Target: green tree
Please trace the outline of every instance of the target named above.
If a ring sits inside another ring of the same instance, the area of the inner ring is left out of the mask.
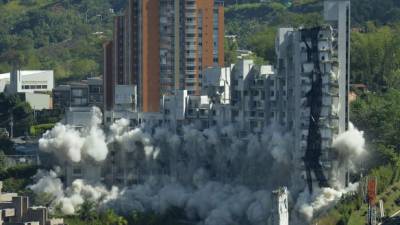
[[[94,60],[84,59],[77,59],[72,62],[72,66],[71,71],[72,75],[79,78],[83,78],[87,76],[95,74],[96,70],[98,69],[98,65]]]
[[[24,135],[29,134],[30,127],[33,125],[33,112],[31,106],[26,102],[20,102],[13,108],[12,112],[14,119],[14,123],[15,135]]]
[[[399,79],[400,73],[400,58],[397,56],[400,55],[400,29],[388,27],[384,27],[378,28],[375,32],[375,28],[370,24],[368,29],[374,31],[367,33],[353,33],[352,38],[352,52],[351,63],[353,82],[367,84],[370,89],[374,91],[380,91],[387,88],[400,88],[400,83]]]
[[[275,48],[276,29],[271,27],[272,28],[268,28],[261,32],[255,34],[249,39],[250,49],[250,50],[254,51],[257,56],[261,57],[266,61],[269,63],[274,63],[276,59]]]
[[[7,161],[6,156],[3,151],[0,151],[0,172],[6,171],[5,170],[7,167]]]
[[[77,212],[79,216],[80,219],[84,221],[92,221],[97,219],[97,215],[95,205],[95,203],[89,200],[85,200],[84,202],[79,208]]]
[[[12,120],[14,123],[14,133],[17,137],[17,135],[23,135],[27,133],[33,123],[33,114],[32,110],[30,106],[27,102],[21,100],[21,98],[17,95],[7,96],[3,94],[0,94],[0,118],[2,122],[0,126],[7,127]]]
[[[126,219],[118,215],[112,210],[107,210],[106,212],[101,214],[100,219],[100,221],[102,221],[104,225],[128,225],[128,223]]]

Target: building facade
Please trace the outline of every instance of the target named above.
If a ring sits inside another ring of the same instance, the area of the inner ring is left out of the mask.
[[[105,83],[107,105],[112,105],[112,100],[113,91],[110,85],[132,85],[136,91],[133,104],[131,110],[142,112],[160,112],[160,101],[163,95],[173,94],[178,90],[187,90],[190,95],[200,95],[203,70],[208,67],[216,65],[222,66],[224,62],[224,13],[223,2],[211,0],[162,0],[158,1],[148,0],[143,1],[135,0],[130,0],[123,15],[115,17],[114,37],[113,44],[108,43],[104,44],[104,75],[111,83]]]
[[[47,207],[32,207],[29,202],[29,198],[24,196],[19,196],[15,193],[2,193],[2,183],[0,180],[0,225],[64,225],[64,219],[53,219],[49,218],[49,213]]]
[[[341,119],[340,123],[345,125],[339,128],[341,132],[348,129],[349,119],[349,97],[348,93],[350,92],[350,45],[351,23],[351,5],[349,0],[324,0],[324,17],[325,21],[329,23],[333,27],[334,44],[336,51],[338,59],[338,75],[341,84],[346,84],[339,87],[340,97],[340,102],[346,107],[339,109],[339,114],[341,115]]]
[[[303,161],[298,171],[304,171],[303,175],[306,180],[311,192],[314,186],[329,187],[328,181],[336,177],[331,173],[335,159],[332,143],[335,137],[346,130],[346,124],[340,118],[344,119],[344,115],[339,114],[340,109],[345,108],[346,102],[340,102],[340,87],[347,85],[339,79],[338,67],[339,63],[336,49],[334,44],[335,40],[333,29],[330,25],[306,29],[279,29],[277,43],[277,54],[278,58],[277,73],[278,77],[277,82],[278,87],[276,95],[278,102],[277,106],[278,112],[276,116],[279,122],[292,132],[294,140],[293,155],[297,161]]]
[[[51,93],[54,86],[54,72],[50,70],[48,71],[21,70],[20,70],[16,70],[12,72],[4,74],[0,74],[0,92],[4,92],[5,94],[12,95],[19,94],[22,98],[22,99],[28,102],[34,110],[52,109],[53,105]]]
[[[103,110],[103,104],[105,103],[104,98],[103,82],[101,78],[93,77],[94,78],[89,78],[80,82],[73,82],[69,84],[65,85],[60,85],[53,89],[53,94],[54,108],[59,110],[64,111],[70,107],[89,107],[96,106]]]

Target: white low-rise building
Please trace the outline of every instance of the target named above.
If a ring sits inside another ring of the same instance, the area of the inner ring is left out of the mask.
[[[51,109],[52,107],[52,97],[51,93],[54,87],[54,75],[53,71],[49,70],[45,71],[18,70],[10,73],[0,74],[0,93],[4,93],[8,95],[21,94],[25,101],[27,101],[31,106],[34,110]]]

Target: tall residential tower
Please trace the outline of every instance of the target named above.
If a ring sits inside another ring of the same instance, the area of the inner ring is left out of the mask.
[[[339,62],[339,66],[338,70],[340,82],[345,85],[340,86],[340,101],[345,107],[339,109],[341,116],[342,120],[340,122],[346,130],[348,130],[349,122],[349,103],[348,94],[350,91],[350,43],[351,21],[351,7],[350,0],[325,0],[324,5],[324,18],[333,28],[335,40],[335,46],[337,49],[337,55]],[[340,132],[344,131],[341,126]]]
[[[104,72],[105,80],[114,81],[110,83],[105,83],[106,86],[119,85],[133,85],[134,95],[132,99],[132,110],[143,112],[159,112],[160,100],[163,95],[173,94],[178,90],[187,89],[189,94],[200,95],[201,82],[204,69],[211,66],[224,64],[224,10],[222,1],[206,0],[129,0],[123,15],[115,17],[112,63],[106,61],[105,65],[112,65],[113,69],[105,68]],[[110,46],[106,44],[105,52],[109,55]],[[114,88],[105,87],[106,91]],[[105,96],[105,100],[113,98]],[[110,76],[115,78],[106,78]]]

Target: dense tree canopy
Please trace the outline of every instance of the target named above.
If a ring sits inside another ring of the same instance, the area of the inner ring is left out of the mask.
[[[18,95],[9,96],[3,95],[5,94],[0,94],[0,126],[9,128],[11,122],[13,122],[14,128],[14,135],[17,136],[26,134],[29,130],[30,127],[33,123],[33,117],[32,110],[29,104],[21,99]]]
[[[54,69],[56,78],[78,79],[89,76],[99,75],[102,61],[102,44],[106,38],[110,38],[111,32],[112,22],[114,14],[112,8],[116,11],[120,10],[125,1],[92,0],[88,1],[71,0],[65,1],[44,0],[40,1],[23,1],[3,1],[0,5],[0,73],[10,71],[14,65],[23,69]]]

